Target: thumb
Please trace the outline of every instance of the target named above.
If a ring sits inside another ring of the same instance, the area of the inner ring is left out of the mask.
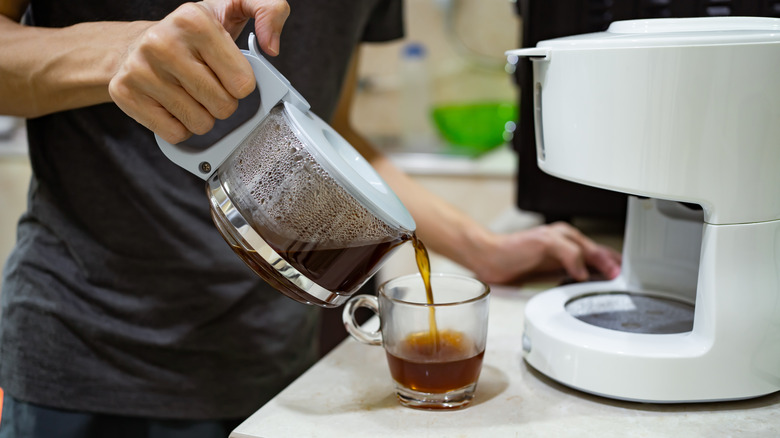
[[[283,27],[290,12],[290,8],[286,0],[257,0],[255,1],[247,0],[244,2],[252,4],[253,15],[255,19],[255,32],[259,46],[267,55],[275,56],[279,54],[280,46],[280,37]]]

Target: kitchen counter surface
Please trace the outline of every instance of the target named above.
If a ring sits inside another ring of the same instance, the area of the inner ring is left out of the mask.
[[[246,420],[231,434],[230,438],[333,437],[579,437],[588,436],[611,437],[780,437],[780,393],[744,401],[695,404],[647,404],[618,401],[585,394],[555,383],[531,369],[522,359],[520,342],[525,303],[542,288],[524,288],[492,287],[488,341],[483,367],[474,402],[467,408],[456,411],[421,411],[400,407],[395,398],[383,349],[358,343],[351,338],[346,340],[271,401]]]

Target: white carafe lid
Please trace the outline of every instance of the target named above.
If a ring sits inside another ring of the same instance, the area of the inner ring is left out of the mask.
[[[630,20],[613,22],[606,31],[547,40],[539,42],[536,47],[557,50],[596,49],[617,48],[641,48],[654,47],[773,43],[780,42],[780,18],[756,17],[697,17],[690,18],[648,19]]]
[[[361,155],[340,135],[329,125],[311,111],[303,111],[288,102],[284,102],[286,113],[291,122],[291,126],[299,140],[305,143],[307,150],[318,164],[343,188],[373,214],[391,226],[401,228],[410,232],[415,231],[416,225],[411,215],[396,195],[362,155]]]

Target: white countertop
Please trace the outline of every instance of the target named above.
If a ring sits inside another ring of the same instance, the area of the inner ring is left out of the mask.
[[[354,437],[577,437],[589,436],[610,437],[780,437],[780,393],[746,401],[717,403],[664,405],[624,402],[588,395],[560,385],[532,370],[522,359],[520,341],[525,303],[540,289],[493,287],[487,349],[475,399],[471,406],[457,411],[419,411],[399,406],[395,398],[383,350],[348,339],[243,423],[231,434],[231,438]]]

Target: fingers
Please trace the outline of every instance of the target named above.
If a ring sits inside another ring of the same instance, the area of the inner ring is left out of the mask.
[[[238,49],[228,33],[209,8],[199,4],[188,3],[182,6],[161,21],[149,27],[128,50],[122,63],[109,85],[109,93],[116,104],[130,116],[171,143],[181,142],[193,134],[204,134],[213,127],[215,120],[229,117],[237,108],[238,100],[251,93],[255,86],[254,75],[248,62]]]
[[[609,279],[615,278],[620,272],[620,265],[621,257],[619,253],[610,248],[598,244],[570,225],[566,224],[568,227],[567,236],[578,244],[582,251],[582,256],[586,265],[594,269]]]
[[[482,242],[474,250],[480,253],[469,266],[483,281],[501,284],[552,273],[559,273],[562,269],[575,281],[587,281],[590,275],[589,267],[610,280],[620,274],[620,254],[610,248],[597,244],[571,225],[562,222],[533,228],[506,235],[487,234],[490,238]]]
[[[587,264],[591,266],[599,272],[603,274],[607,279],[612,279],[618,276],[621,270],[621,257],[619,253],[609,248],[599,246],[595,251],[588,253]]]
[[[178,98],[167,98],[160,96],[160,91],[145,92],[143,85],[135,86],[131,80],[120,80],[110,82],[109,91],[116,104],[128,115],[170,143],[178,143],[187,139],[195,132],[203,130],[196,125],[200,124],[205,129],[209,125],[210,117],[203,117],[204,108],[198,104],[200,111],[194,111],[200,114],[200,117],[191,116],[194,110],[183,103],[189,101],[192,107],[192,99],[182,89]],[[167,107],[159,102],[168,102]],[[198,117],[203,121],[197,122]]]
[[[569,275],[574,279],[578,281],[583,281],[587,280],[589,276],[583,255],[583,249],[575,240],[570,238],[565,233],[561,233],[553,237],[553,242],[550,247],[550,251],[553,258],[557,259]]]
[[[256,3],[262,3],[264,7],[257,7],[255,15],[255,32],[259,45],[263,51],[272,56],[278,55],[280,48],[280,37],[284,24],[290,13],[290,8],[287,2],[283,0],[275,0],[273,1],[253,2]]]
[[[620,255],[614,250],[597,244],[574,227],[566,223],[560,222],[550,226],[559,237],[553,251],[569,275],[576,280],[581,281],[587,280],[589,276],[587,266],[591,267],[609,279],[615,278],[620,273]]]
[[[198,129],[195,125],[200,117],[188,115],[194,112],[202,114],[203,108],[199,103],[195,109],[186,107],[192,104],[192,100],[175,80],[165,71],[159,68],[154,55],[155,51],[142,47],[130,50],[119,70],[109,83],[109,92],[114,102],[128,115],[169,142],[177,143],[190,137]],[[173,80],[173,85],[165,85]],[[199,122],[208,124],[208,120]],[[187,121],[189,128],[183,124]]]
[[[181,80],[182,85],[193,97],[204,105],[215,118],[224,119],[230,116],[237,108],[238,100],[249,95],[255,88],[255,79],[248,61],[237,48],[232,37],[210,9],[200,4],[195,4],[176,18],[176,25],[186,31],[193,61],[183,69],[178,69],[173,74]]]
[[[210,9],[233,39],[238,36],[249,18],[255,18],[255,33],[260,48],[270,56],[276,56],[281,48],[279,42],[282,29],[290,13],[290,8],[286,0],[203,0],[200,4],[204,5]]]

